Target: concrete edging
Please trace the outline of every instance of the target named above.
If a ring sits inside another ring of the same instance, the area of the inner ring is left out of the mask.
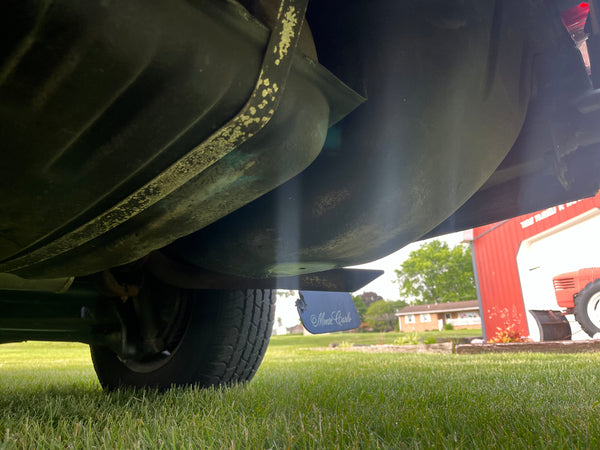
[[[407,345],[394,345],[390,344],[374,345],[369,345],[339,346],[332,346],[325,348],[315,348],[315,350],[329,350],[344,351],[368,353],[445,353],[449,354],[453,353],[453,342],[445,342],[443,343]]]
[[[592,340],[588,341],[557,341],[535,342],[501,343],[471,344],[463,344],[455,346],[455,353],[460,354],[506,353],[529,352],[552,353],[571,353],[594,352],[600,352],[600,340]]]
[[[456,344],[449,342],[431,344],[401,345],[386,344],[378,345],[360,345],[346,346],[333,344],[329,347],[312,348],[312,350],[322,351],[327,350],[368,353],[388,353],[439,354],[475,354],[533,352],[542,353],[586,353],[600,352],[600,340],[591,340],[587,341],[557,341],[535,342],[501,343],[466,344]]]

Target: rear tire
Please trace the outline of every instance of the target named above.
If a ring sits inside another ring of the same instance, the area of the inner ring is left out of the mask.
[[[600,278],[590,283],[583,289],[579,292],[575,298],[574,314],[577,321],[585,332],[591,337],[600,332]]]
[[[268,290],[222,291],[187,291],[172,287],[180,295],[189,296],[185,312],[188,317],[184,320],[178,340],[171,351],[166,351],[150,361],[124,361],[106,346],[91,345],[92,360],[101,385],[108,390],[125,387],[166,389],[173,386],[196,385],[202,387],[229,385],[248,381],[254,376],[266,352],[272,328],[275,308],[275,291]]]

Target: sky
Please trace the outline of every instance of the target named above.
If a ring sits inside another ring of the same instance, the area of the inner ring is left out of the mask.
[[[352,266],[353,268],[374,269],[384,270],[384,274],[361,289],[351,294],[357,295],[364,292],[374,292],[381,296],[387,300],[396,300],[400,299],[398,286],[395,282],[396,278],[395,269],[399,269],[403,261],[406,260],[411,252],[419,248],[423,243],[431,241],[432,239],[424,241],[417,241],[381,259],[365,264],[357,266]],[[282,328],[294,326],[299,323],[299,318],[295,306],[295,302],[298,294],[294,293],[294,295],[287,297],[279,296],[276,305],[276,321],[275,326],[277,329],[277,318],[282,318]],[[458,232],[434,238],[436,239],[447,242],[450,247],[454,247],[463,241],[463,232]]]

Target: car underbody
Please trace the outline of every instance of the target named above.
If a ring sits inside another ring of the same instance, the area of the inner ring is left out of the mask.
[[[474,227],[596,194],[600,186],[600,42],[599,1],[461,1],[221,0],[91,2],[41,1],[9,2],[1,7],[3,37],[0,52],[0,193],[0,342],[27,339],[66,339],[91,343],[96,365],[125,366],[128,374],[114,380],[98,373],[104,385],[220,384],[250,379],[262,359],[273,318],[271,288],[354,291],[376,275],[342,268],[381,258],[416,240]],[[177,364],[191,338],[204,344],[195,376],[175,377],[157,373]],[[247,340],[251,333],[256,341],[248,368],[239,369],[245,347],[227,340]],[[222,330],[233,316],[240,321],[235,339]],[[214,330],[208,310],[224,318]]]

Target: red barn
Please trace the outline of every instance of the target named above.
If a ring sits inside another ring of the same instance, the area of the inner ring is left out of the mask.
[[[559,310],[555,297],[552,282],[552,276],[586,267],[600,267],[600,193],[594,197],[553,207],[548,209],[478,228],[466,233],[467,240],[472,241],[474,265],[484,330],[487,339],[492,338],[498,331],[513,327],[536,341],[540,336],[538,326],[529,310]],[[567,316],[571,325],[574,340],[588,338],[571,316]]]

